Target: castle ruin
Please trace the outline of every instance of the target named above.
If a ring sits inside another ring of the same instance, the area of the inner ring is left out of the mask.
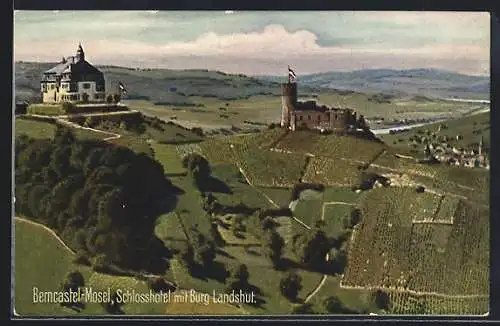
[[[322,131],[345,132],[355,129],[362,129],[366,127],[362,114],[357,120],[356,113],[352,109],[346,108],[331,108],[324,105],[319,105],[314,101],[299,102],[297,99],[297,84],[293,75],[293,78],[289,75],[288,83],[281,83],[282,114],[281,115],[281,126],[293,130],[300,129],[317,129]]]

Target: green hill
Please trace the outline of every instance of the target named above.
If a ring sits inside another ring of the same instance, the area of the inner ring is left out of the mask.
[[[195,106],[189,98],[195,96],[206,98],[216,98],[222,100],[228,100],[245,99],[251,96],[264,95],[279,95],[280,90],[278,83],[251,78],[241,74],[233,75],[217,71],[199,70],[142,69],[129,68],[113,66],[97,66],[105,75],[107,91],[117,93],[119,80],[127,86],[127,100],[146,100],[161,105]],[[43,72],[56,64],[54,63],[15,62],[15,70],[16,100],[32,100],[39,97],[40,81]],[[301,92],[309,92],[305,87]]]

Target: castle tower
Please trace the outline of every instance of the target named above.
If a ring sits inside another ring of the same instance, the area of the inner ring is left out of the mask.
[[[82,47],[81,43],[79,43],[79,44],[76,55],[77,62],[82,61],[86,60],[85,59],[85,54]]]
[[[291,126],[291,116],[296,106],[297,102],[297,84],[294,82],[289,82],[287,83],[282,83],[280,89],[281,89],[282,109],[281,126],[287,128]]]

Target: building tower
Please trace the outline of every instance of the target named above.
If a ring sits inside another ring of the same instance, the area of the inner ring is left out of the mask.
[[[81,43],[80,42],[77,50],[76,57],[77,62],[84,61],[85,59],[85,54],[82,47]]]
[[[291,126],[291,121],[292,113],[296,107],[297,101],[297,86],[295,78],[295,73],[288,67],[288,83],[282,83],[280,88],[281,92],[282,105],[282,109],[281,126],[288,128]]]
[[[480,140],[479,147],[479,155],[482,155],[482,151],[484,144],[483,140],[483,136],[482,135]]]

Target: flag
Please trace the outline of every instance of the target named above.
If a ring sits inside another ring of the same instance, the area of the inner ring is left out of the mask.
[[[291,66],[288,66],[288,71],[289,81],[291,82],[296,80],[296,75],[294,71],[289,67]]]
[[[127,91],[123,83],[121,82],[119,82],[119,87],[120,91],[124,92],[122,93],[127,93]]]

